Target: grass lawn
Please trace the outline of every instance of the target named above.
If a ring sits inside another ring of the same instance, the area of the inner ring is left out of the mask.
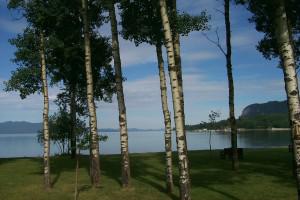
[[[240,164],[240,170],[236,172],[231,171],[231,161],[219,159],[219,151],[195,151],[189,152],[189,158],[191,166],[192,194],[192,200],[296,200],[296,195],[295,182],[292,176],[292,156],[287,149],[262,149],[258,150],[246,150],[244,153],[244,159]],[[149,153],[147,154],[131,154],[132,184],[132,188],[124,190],[120,186],[120,157],[116,155],[101,156],[100,160],[102,173],[101,176],[101,186],[98,188],[91,188],[88,173],[88,156],[83,156],[80,160],[79,185],[79,199],[86,200],[156,200],[178,199],[178,172],[177,165],[174,165],[175,179],[175,190],[172,196],[165,195],[164,170],[164,153]],[[26,158],[0,159],[0,200],[68,200],[74,199],[73,195],[75,175],[74,171],[75,161],[65,156],[51,158],[52,175],[53,187],[50,192],[44,192],[42,185],[43,181],[42,170],[42,159],[38,158]],[[174,162],[175,164],[177,155],[174,154]]]

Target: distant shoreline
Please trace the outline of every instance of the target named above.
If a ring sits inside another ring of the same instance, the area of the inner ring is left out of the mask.
[[[240,128],[239,127],[238,132],[244,132],[261,131],[273,132],[284,131],[289,131],[292,129],[288,128],[269,128],[265,129],[267,128],[257,129],[252,129]],[[211,130],[205,129],[189,130],[188,129],[185,131],[196,132],[206,132],[210,131],[215,132],[230,132],[230,129],[221,129]]]
[[[240,128],[239,127],[238,132],[249,132],[260,131],[273,132],[286,131],[290,131],[290,128],[277,128],[259,129],[250,129]],[[229,133],[230,131],[230,129],[220,129],[212,130],[204,129],[190,130],[186,129],[187,132],[193,132],[202,133],[211,131],[212,132],[218,132]],[[160,131],[164,132],[164,129],[138,129],[132,128],[134,129],[128,129],[128,132],[143,132]],[[4,131],[0,131],[0,135],[9,134],[33,134],[38,133],[38,131],[24,132],[18,132]],[[101,130],[101,129],[97,132],[104,133],[115,132],[119,132],[119,130],[117,129],[105,129]],[[173,131],[175,131],[174,129]]]

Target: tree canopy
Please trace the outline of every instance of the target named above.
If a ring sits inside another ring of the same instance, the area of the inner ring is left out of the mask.
[[[247,9],[253,14],[249,21],[255,24],[257,31],[264,33],[264,37],[259,42],[257,46],[258,51],[260,51],[266,59],[278,58],[280,54],[277,46],[275,34],[274,30],[275,22],[274,24],[275,15],[274,11],[277,5],[276,1],[270,0],[243,0],[237,2],[246,5]],[[296,0],[284,0],[287,17],[288,21],[290,36],[293,42],[294,53],[297,64],[298,67],[300,63],[300,17],[299,13],[300,9],[300,3]]]
[[[162,45],[164,42],[163,31],[161,19],[157,2],[156,0],[144,1],[133,1],[127,0],[125,1],[121,1],[119,7],[121,11],[120,13],[122,30],[120,32],[124,39],[132,41],[137,45],[145,42],[154,45],[158,44]],[[192,16],[186,13],[181,13],[178,11],[175,13],[173,13],[171,5],[173,1],[168,1],[169,13],[171,17],[171,25],[182,35],[188,35],[190,32],[204,30],[208,29],[208,25],[209,17],[205,11],[202,11],[198,16]]]

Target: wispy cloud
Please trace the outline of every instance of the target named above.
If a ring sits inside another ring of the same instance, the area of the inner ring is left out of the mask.
[[[25,22],[22,20],[16,20],[0,18],[0,26],[2,30],[2,31],[6,31],[7,32],[16,34],[17,33],[21,33],[24,29],[26,26],[26,22]]]
[[[215,59],[220,58],[220,54],[217,52],[211,52],[205,51],[207,52],[203,51],[205,52],[198,51],[200,52],[192,52],[188,53],[186,52],[181,56],[187,61],[196,61],[211,60]]]
[[[122,64],[124,67],[128,67],[140,64],[145,64],[149,63],[156,62],[155,51],[154,47],[150,45],[144,44],[139,45],[141,46],[136,47],[133,42],[123,40],[122,38],[120,41],[120,46],[121,54]]]

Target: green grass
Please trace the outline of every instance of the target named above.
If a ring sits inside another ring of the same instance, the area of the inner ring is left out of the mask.
[[[296,195],[295,182],[293,178],[291,166],[292,160],[291,153],[288,153],[287,149],[271,149],[267,150],[246,150],[244,153],[245,158],[240,164],[240,170],[236,172],[231,171],[231,161],[219,159],[219,151],[195,151],[189,152],[189,159],[191,164],[192,196],[193,200],[296,200]],[[80,192],[79,199],[88,200],[156,200],[178,199],[178,173],[177,166],[174,164],[175,177],[175,190],[172,196],[165,195],[164,170],[164,153],[151,153],[147,154],[131,154],[132,186],[129,190],[120,188],[120,156],[101,156],[101,186],[98,188],[91,188],[88,173],[88,157],[81,157],[80,161],[79,188]],[[44,192],[42,185],[43,181],[42,172],[42,160],[39,158],[34,158],[0,159],[0,200],[68,200],[74,199],[73,196],[75,175],[74,171],[75,161],[71,160],[67,157],[53,157],[51,160],[53,187],[50,192]],[[174,163],[176,163],[176,159],[177,155],[174,155]]]

